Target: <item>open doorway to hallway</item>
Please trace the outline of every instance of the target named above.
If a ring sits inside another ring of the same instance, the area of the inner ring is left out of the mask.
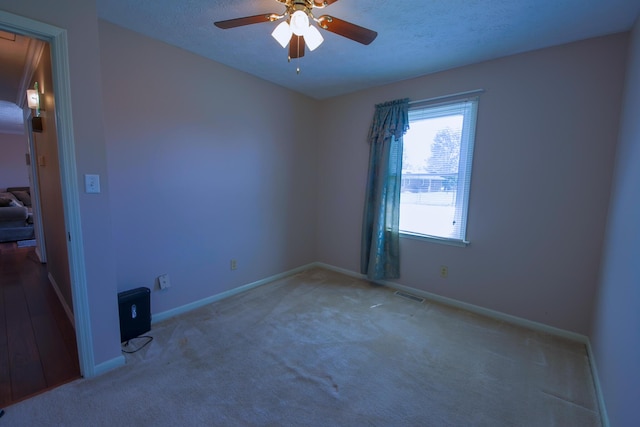
[[[58,149],[50,44],[2,29],[0,36],[0,100],[3,108],[12,103],[18,110],[23,132],[19,136],[19,128],[0,121],[0,149],[6,148],[6,153],[15,151],[1,146],[22,141],[22,153],[16,158],[0,155],[0,189],[26,186],[33,201],[26,224],[33,223],[34,233],[32,237],[40,243],[36,248],[18,244],[30,241],[16,234],[14,241],[9,233],[0,245],[0,407],[81,376],[74,328],[73,300],[65,226]],[[36,88],[36,81],[40,100],[40,111],[30,111],[26,105],[26,89]],[[31,133],[31,116],[38,116],[42,124],[41,131]],[[33,45],[40,45],[41,49],[32,49]],[[0,214],[0,228],[4,225]]]
[[[66,251],[56,253],[66,253],[71,280],[70,293],[73,298],[73,318],[75,327],[80,369],[82,376],[86,378],[92,377],[124,362],[122,357],[109,362],[96,365],[94,354],[93,325],[91,321],[84,247],[79,198],[77,161],[75,156],[76,146],[75,128],[73,122],[74,114],[71,103],[71,78],[69,64],[69,44],[66,29],[23,16],[0,10],[0,30],[12,32],[47,42],[51,48],[51,66],[53,77],[51,99],[58,114],[49,113],[55,121],[58,154],[58,167],[62,192],[62,197],[58,199],[63,208],[65,227],[56,231],[66,233]],[[50,241],[47,237],[47,253],[51,255]]]

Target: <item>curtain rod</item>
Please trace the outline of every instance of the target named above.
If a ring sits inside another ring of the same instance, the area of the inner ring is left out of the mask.
[[[461,92],[454,94],[435,97],[421,100],[411,101],[410,100],[409,104],[417,104],[443,100],[452,99],[466,96],[484,93],[486,91],[483,89],[473,90],[469,91]]]

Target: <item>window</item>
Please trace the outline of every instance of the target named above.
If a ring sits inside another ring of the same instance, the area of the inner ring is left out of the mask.
[[[429,238],[456,243],[466,243],[466,225],[477,107],[477,97],[473,98],[446,102],[444,101],[411,105],[409,112],[410,128],[403,138],[403,157],[400,210],[400,232],[406,235]]]

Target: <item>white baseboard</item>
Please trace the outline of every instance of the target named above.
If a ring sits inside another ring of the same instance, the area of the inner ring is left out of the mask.
[[[52,273],[48,273],[48,278],[61,304],[63,308],[73,327],[75,328],[75,320],[73,312],[67,303],[62,294],[57,283],[51,274]]]
[[[295,268],[291,270],[262,279],[203,299],[159,313],[152,315],[152,324],[159,322],[193,310],[201,307],[230,297],[269,283],[298,273],[306,270],[315,265],[312,263]]]
[[[565,338],[585,344],[588,344],[588,337],[584,335],[551,326],[516,316],[511,315],[465,302],[442,296],[426,291],[389,281],[373,281],[375,283],[406,292],[449,306],[510,323],[515,325]],[[317,262],[312,265],[344,274],[353,277],[367,280],[365,275],[323,263]]]
[[[91,376],[93,377],[101,375],[107,372],[125,365],[125,357],[122,355],[114,358],[107,361],[94,366],[93,372]]]
[[[161,321],[195,309],[213,302],[218,301],[280,279],[306,270],[313,265],[309,264],[254,282],[233,289],[216,295],[157,314],[154,314],[152,323],[156,323]],[[125,365],[125,357],[122,355],[97,365],[93,369],[89,377],[95,377],[122,366]],[[58,296],[65,307],[65,312],[69,308],[65,303],[53,278],[49,276]]]
[[[40,248],[38,245],[35,249],[35,252],[37,256],[40,263],[45,263],[45,261],[42,252],[41,254]]]
[[[610,427],[610,425],[600,381],[599,378],[596,361],[592,348],[590,341],[589,340],[586,344],[588,356],[596,394],[598,401],[599,410],[601,418],[602,427]]]

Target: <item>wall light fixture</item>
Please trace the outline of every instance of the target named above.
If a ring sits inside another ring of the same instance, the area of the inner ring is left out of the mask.
[[[40,95],[38,82],[35,82],[34,89],[27,90],[27,99],[28,107],[34,111],[34,115],[32,118],[32,128],[33,132],[41,133],[43,130],[42,123],[42,119],[40,116],[41,107],[40,109]]]

